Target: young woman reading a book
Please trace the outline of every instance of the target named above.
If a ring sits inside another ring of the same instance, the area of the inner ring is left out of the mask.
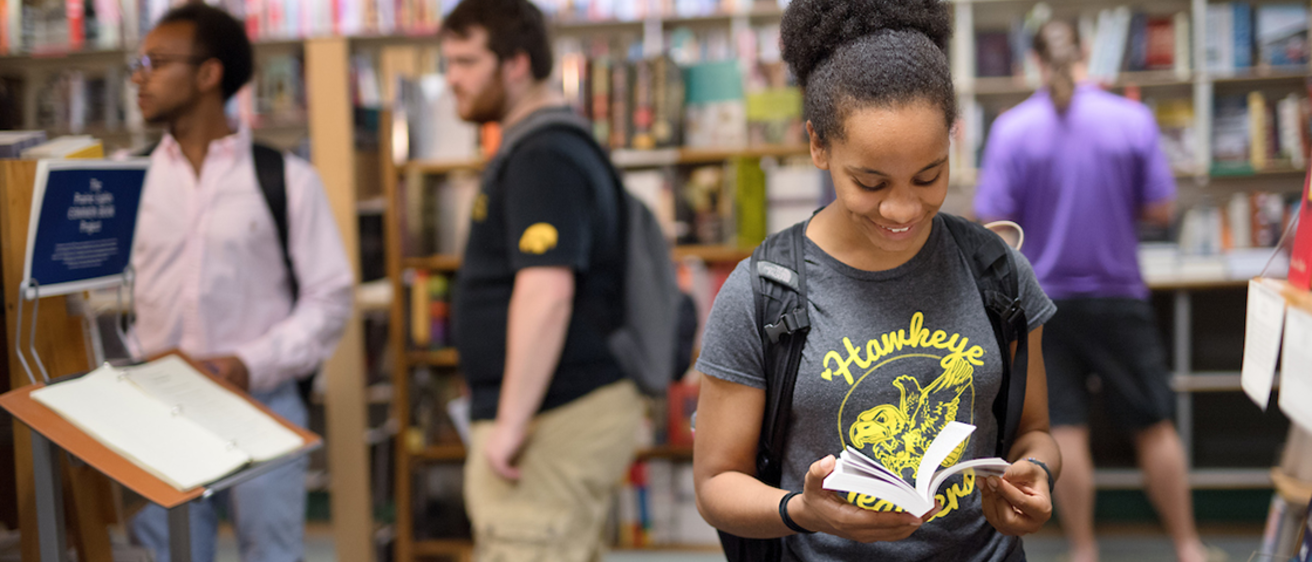
[[[906,479],[912,479],[927,446],[950,421],[972,424],[978,428],[942,465],[994,455],[998,426],[991,408],[1003,380],[1001,354],[967,260],[937,213],[948,192],[950,130],[957,116],[946,51],[951,28],[947,4],[938,0],[793,0],[783,17],[783,54],[804,89],[804,107],[814,164],[832,176],[838,198],[813,216],[805,226],[804,258],[810,326],[795,383],[779,488],[756,479],[755,459],[766,402],[762,332],[757,320],[748,261],[741,263],[722,288],[708,322],[697,369],[705,375],[700,393],[694,463],[698,505],[703,516],[718,529],[745,538],[783,538],[783,560],[925,560],[1004,561],[1025,560],[1019,536],[1036,531],[1051,516],[1050,484],[1060,471],[1060,454],[1048,431],[1047,395],[1041,351],[1041,326],[1056,310],[1039,287],[1028,262],[1013,250],[1020,300],[1029,319],[1027,385],[1020,425],[1006,459],[1012,463],[1001,477],[980,477],[968,471],[949,478],[936,495],[938,507],[921,518],[897,510],[880,498],[825,490],[822,481],[834,470],[836,454],[851,446]]]

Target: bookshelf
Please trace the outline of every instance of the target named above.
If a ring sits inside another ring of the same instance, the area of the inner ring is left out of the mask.
[[[1174,166],[1179,187],[1178,199],[1182,210],[1210,206],[1222,208],[1236,195],[1267,191],[1288,198],[1302,189],[1306,168],[1278,158],[1263,166],[1238,166],[1230,170],[1213,167],[1217,130],[1216,101],[1261,92],[1269,106],[1290,93],[1306,99],[1312,67],[1306,65],[1261,65],[1259,47],[1252,46],[1253,65],[1247,68],[1222,68],[1207,64],[1209,47],[1208,7],[1224,4],[1205,0],[1166,0],[1151,3],[1110,0],[1073,0],[1048,3],[1053,16],[1074,21],[1095,19],[1100,10],[1126,5],[1132,12],[1160,16],[1181,14],[1189,29],[1188,44],[1178,45],[1174,55],[1187,54],[1188,64],[1159,69],[1128,71],[1128,63],[1102,83],[1106,89],[1150,103],[1184,99],[1191,108],[1187,122],[1174,124],[1180,138],[1193,144],[1192,160]],[[1219,462],[1213,452],[1228,435],[1218,435],[1209,419],[1231,419],[1227,409],[1243,401],[1237,362],[1214,368],[1217,354],[1240,356],[1243,334],[1217,333],[1219,324],[1241,325],[1243,316],[1229,304],[1242,300],[1250,273],[1231,280],[1225,273],[1195,278],[1166,278],[1149,281],[1173,363],[1172,385],[1176,393],[1176,423],[1188,455],[1190,485],[1195,489],[1270,489],[1273,484],[1269,469],[1236,457],[1230,462]],[[1038,88],[1038,75],[1025,72],[1021,53],[1011,52],[1012,71],[997,77],[979,67],[979,45],[985,32],[1014,33],[1018,24],[1039,3],[1031,0],[953,0],[954,38],[950,56],[965,131],[953,154],[955,176],[975,177],[991,118],[1029,97]],[[1259,429],[1252,440],[1271,447],[1254,455],[1275,454],[1286,424],[1282,416],[1240,415]],[[1100,489],[1141,488],[1143,479],[1138,469],[1101,467],[1094,476]],[[1276,2],[1254,1],[1254,25],[1258,9]],[[1159,111],[1157,115],[1165,136],[1170,128]],[[1081,35],[1087,44],[1097,40],[1082,29]],[[1305,139],[1306,123],[1299,124]]]
[[[356,161],[351,114],[350,57],[355,40],[339,36],[309,39],[256,41],[255,50],[257,65],[267,64],[272,58],[295,61],[295,89],[301,97],[309,89],[316,90],[314,105],[299,100],[290,111],[267,113],[253,122],[244,114],[241,119],[251,125],[256,139],[277,147],[303,153],[319,172],[348,255],[358,255]],[[380,389],[364,388],[364,355],[361,322],[358,316],[348,324],[335,355],[322,368],[325,392],[312,401],[327,411],[325,433],[334,446],[327,449],[328,475],[311,479],[330,482],[336,551],[344,560],[375,560],[368,443],[378,442],[378,430],[367,427],[367,404],[379,402]],[[132,119],[135,103],[127,87],[115,100],[120,105],[115,117],[104,122],[86,123],[83,129],[39,121],[38,114],[42,81],[54,73],[74,71],[126,81],[124,66],[132,49],[105,49],[36,55],[10,54],[0,56],[0,77],[18,77],[23,83],[19,128],[45,128],[49,136],[76,133],[100,137],[108,149],[141,147],[157,140],[159,133]],[[254,105],[256,85],[248,96]]]

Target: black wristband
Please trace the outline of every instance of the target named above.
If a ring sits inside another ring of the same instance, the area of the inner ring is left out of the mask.
[[[1048,466],[1044,462],[1032,457],[1029,457],[1023,460],[1025,460],[1039,466],[1045,473],[1047,477],[1050,494],[1052,494],[1055,484],[1052,474]]]
[[[802,527],[798,524],[789,516],[787,507],[788,503],[793,497],[801,494],[802,492],[793,491],[786,494],[781,500],[779,506],[779,514],[784,524],[790,529],[797,533],[804,534],[811,534],[815,532]]]

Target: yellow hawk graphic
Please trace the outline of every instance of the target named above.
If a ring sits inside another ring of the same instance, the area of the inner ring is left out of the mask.
[[[519,248],[521,252],[528,254],[541,255],[556,247],[558,240],[558,232],[555,227],[547,223],[536,223],[525,230],[519,242]]]
[[[873,456],[886,467],[905,478],[912,478],[927,447],[948,421],[956,421],[963,392],[972,385],[974,368],[967,360],[958,359],[952,361],[928,387],[922,388],[915,376],[901,375],[893,381],[901,396],[898,405],[883,404],[862,412],[850,429],[849,436],[853,447],[863,450],[866,444],[873,445]],[[959,460],[969,440],[966,440],[944,461],[943,466],[952,466]]]

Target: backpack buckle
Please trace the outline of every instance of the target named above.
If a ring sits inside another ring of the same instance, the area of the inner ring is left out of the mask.
[[[1001,293],[995,292],[991,292],[991,301],[988,308],[995,312],[1002,321],[1009,325],[1015,322],[1024,312],[1020,298],[1012,299]]]
[[[766,325],[765,330],[772,343],[777,343],[781,336],[793,333],[804,328],[809,328],[809,318],[805,309],[800,307],[781,315],[778,323]]]

